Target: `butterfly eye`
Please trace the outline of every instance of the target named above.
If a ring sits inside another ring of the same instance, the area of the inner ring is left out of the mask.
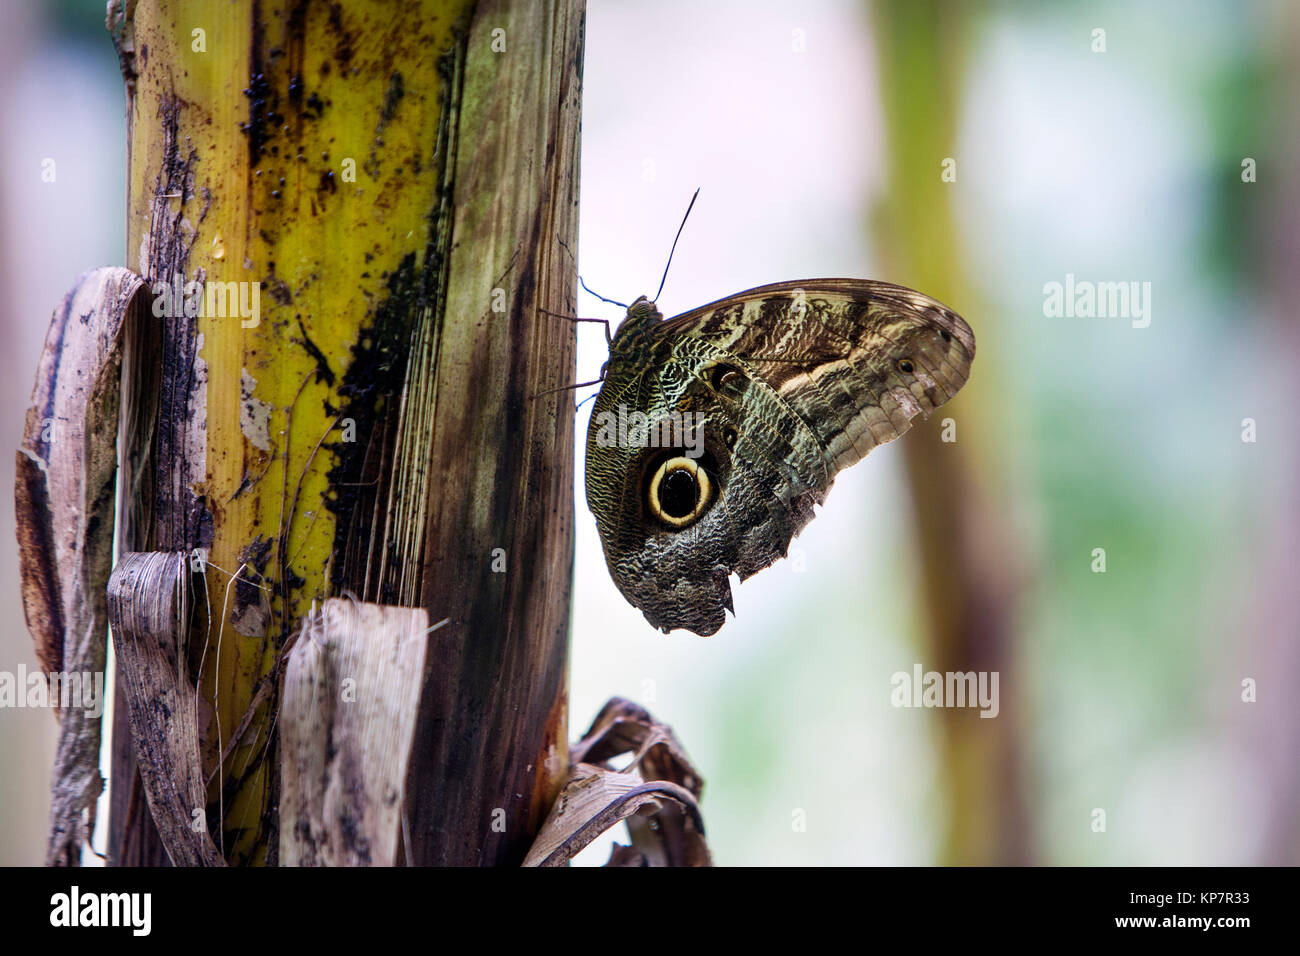
[[[898,361],[897,366],[900,371],[906,374],[911,374],[914,369],[913,363],[908,359],[905,358]]]
[[[697,521],[707,508],[712,498],[712,486],[706,471],[693,459],[679,456],[668,459],[659,466],[651,480],[648,491],[648,502],[651,513],[668,527],[675,529],[685,528]]]

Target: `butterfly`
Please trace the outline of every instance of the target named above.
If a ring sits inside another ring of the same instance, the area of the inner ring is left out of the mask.
[[[705,637],[719,631],[733,605],[728,576],[735,572],[742,581],[787,554],[790,542],[812,518],[840,472],[879,445],[894,440],[953,397],[968,379],[975,352],[974,332],[958,314],[930,296],[886,282],[841,277],[765,284],[666,320],[647,296],[633,302],[616,330],[589,424],[586,453],[586,498],[596,522],[610,575],[624,597],[661,631],[683,628]]]

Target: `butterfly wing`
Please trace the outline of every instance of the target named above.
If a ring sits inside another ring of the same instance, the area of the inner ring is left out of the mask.
[[[895,439],[954,396],[968,378],[976,344],[968,323],[940,302],[902,286],[865,280],[821,279],[763,285],[655,325],[650,341],[631,354],[612,353],[609,374],[596,401],[588,444],[587,491],[613,579],[627,598],[663,631],[683,627],[707,636],[721,627],[732,604],[728,577],[734,571],[742,580],[787,554],[790,541],[809,522],[839,472],[881,444]],[[683,442],[652,445],[598,440],[597,420],[607,421],[616,408],[641,410],[652,423],[674,414],[699,426],[699,449],[684,449]],[[654,479],[690,450],[699,450],[699,513],[682,526],[658,507],[670,482]]]

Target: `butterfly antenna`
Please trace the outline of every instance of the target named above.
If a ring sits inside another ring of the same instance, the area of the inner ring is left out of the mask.
[[[626,309],[629,305],[602,296],[587,287],[584,280],[579,275],[579,281],[581,286],[585,291],[604,302],[618,306]]]
[[[661,283],[653,300],[657,302],[659,296],[664,286],[675,248],[700,190],[698,187],[694,194],[677,232],[666,264]]]

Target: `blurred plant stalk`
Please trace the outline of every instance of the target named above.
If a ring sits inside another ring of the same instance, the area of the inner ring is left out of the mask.
[[[940,671],[996,671],[1001,674],[1002,706],[998,719],[982,720],[969,708],[941,709],[941,792],[947,800],[941,862],[957,865],[1023,864],[1033,861],[1032,827],[1026,816],[1021,765],[1023,749],[1017,684],[1015,594],[1021,569],[998,442],[994,351],[985,347],[964,392],[902,444],[919,542],[921,598],[928,623],[924,649],[925,668]],[[952,196],[960,187],[961,158],[956,156],[956,121],[960,116],[964,55],[977,21],[969,6],[929,0],[902,0],[871,5],[886,128],[887,184],[870,221],[883,279],[913,287],[950,305],[969,320],[979,341],[988,343],[996,334],[993,315],[979,310],[962,266],[966,258],[954,223]],[[942,442],[940,422],[949,416],[957,423],[955,443]],[[956,159],[957,181],[945,182],[941,177],[946,159]]]

